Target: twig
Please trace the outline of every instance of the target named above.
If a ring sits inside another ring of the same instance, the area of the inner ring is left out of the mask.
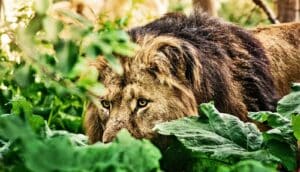
[[[271,9],[266,5],[268,4],[266,4],[261,0],[252,0],[253,2],[263,10],[268,17],[268,19],[272,22],[270,23],[276,24],[280,22],[276,19],[276,18],[274,14]]]

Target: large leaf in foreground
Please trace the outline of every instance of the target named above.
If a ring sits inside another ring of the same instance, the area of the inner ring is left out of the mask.
[[[292,116],[292,125],[295,137],[298,139],[296,140],[300,140],[300,116],[298,115],[296,116]]]
[[[254,124],[241,122],[237,117],[231,115],[218,112],[211,103],[205,103],[200,106],[201,113],[206,116],[209,120],[199,117],[188,117],[169,122],[156,125],[155,130],[162,135],[173,136],[190,152],[191,156],[196,158],[200,161],[207,159],[213,160],[218,163],[221,162],[225,164],[232,164],[244,159],[252,159],[264,162],[275,162],[279,160],[263,148],[263,135]]]
[[[37,137],[30,127],[19,118],[13,115],[0,116],[0,137],[11,142],[18,140],[14,146],[21,151],[19,153],[22,160],[13,166],[25,166],[29,171],[36,172],[46,172],[59,171],[68,172],[79,171],[83,172],[106,171],[159,171],[159,160],[161,156],[159,150],[152,145],[148,140],[137,140],[131,137],[127,131],[121,131],[113,143],[107,144],[98,143],[93,145],[85,145],[83,141],[78,142],[74,142],[74,140],[82,140],[82,136],[79,136],[79,139],[74,139],[75,134],[61,133],[53,132],[44,138]],[[0,157],[0,165],[3,159]]]
[[[262,162],[251,160],[244,160],[232,166],[228,167],[219,167],[217,171],[218,172],[275,172],[277,171],[275,167],[268,167],[261,163]]]
[[[297,144],[296,137],[299,141],[300,137],[300,128],[299,126],[300,122],[300,118],[296,115],[300,113],[300,82],[293,85],[291,93],[283,97],[278,103],[277,109],[278,113],[266,112],[253,112],[249,113],[249,117],[255,121],[262,123],[267,123],[271,128],[271,129],[263,133],[264,138],[265,146],[271,154],[279,158],[286,169],[290,171],[295,171],[297,164],[296,160],[297,158]]]
[[[297,83],[292,86],[292,92],[289,94],[285,96],[278,102],[277,111],[279,113],[284,115],[289,118],[290,118],[292,114],[300,114],[300,83]]]

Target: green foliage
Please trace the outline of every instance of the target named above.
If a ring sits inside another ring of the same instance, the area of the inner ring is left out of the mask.
[[[20,166],[24,166],[23,171],[42,172],[63,171],[67,172],[78,171],[85,171],[89,172],[100,171],[159,171],[159,160],[161,156],[159,150],[152,145],[148,140],[141,140],[139,141],[132,138],[128,132],[124,130],[119,133],[115,141],[110,144],[105,144],[99,143],[92,145],[86,145],[86,137],[82,137],[80,134],[76,135],[71,135],[66,132],[66,133],[53,134],[51,130],[47,131],[43,137],[38,136],[31,130],[30,126],[15,116],[13,115],[8,115],[0,117],[0,138],[2,138],[16,141],[13,148],[20,151],[12,161],[16,161],[16,159],[21,159],[13,164],[6,164],[6,170]],[[5,159],[8,155],[9,151],[2,151],[0,153]]]
[[[273,129],[267,130],[269,131],[264,132],[264,139],[265,143],[267,146],[268,151],[280,159],[282,163],[287,169],[291,171],[295,169],[296,167],[296,162],[297,144],[296,140],[293,135],[293,131],[291,126],[291,122],[289,119],[278,113],[264,112],[254,112],[256,113],[251,113],[249,114],[250,118],[260,122],[265,122]]]
[[[173,121],[156,125],[155,129],[161,134],[169,136],[172,135],[179,141],[188,152],[187,155],[192,158],[195,163],[193,170],[196,171],[203,171],[215,169],[221,165],[223,166],[232,165],[244,159],[253,159],[268,164],[273,164],[278,162],[278,158],[268,151],[264,144],[263,135],[253,123],[244,123],[234,116],[218,112],[215,108],[212,103],[205,103],[200,106],[200,111],[203,116],[197,117],[188,117]],[[213,161],[207,164],[207,160]],[[201,166],[197,164],[201,162]]]
[[[298,116],[292,116],[292,125],[295,137],[299,140],[300,140],[300,115],[296,115]]]
[[[226,20],[237,24],[242,26],[251,27],[259,25],[263,25],[270,24],[270,22],[267,17],[265,13],[257,6],[252,2],[254,1],[241,1],[231,0],[221,1],[221,6],[218,15]],[[272,7],[275,5],[274,1],[270,0],[264,1],[266,0],[263,1],[266,2],[268,6]]]
[[[257,127],[252,123],[245,123],[241,121],[236,117],[228,114],[218,112],[212,103],[205,103],[200,105],[199,109],[201,116],[197,117],[188,117],[156,125],[155,130],[162,135],[167,136],[175,136],[174,144],[164,153],[166,164],[166,168],[169,168],[170,164],[174,164],[175,159],[170,159],[171,154],[181,153],[188,161],[182,161],[176,162],[178,168],[188,168],[192,171],[213,171],[217,169],[220,171],[233,171],[237,170],[250,171],[275,171],[277,164],[281,164],[289,171],[294,171],[297,166],[296,162],[297,152],[297,140],[300,134],[300,118],[295,114],[299,114],[298,110],[300,103],[298,84],[293,85],[293,92],[281,99],[278,104],[278,113],[268,112],[253,112],[249,113],[249,117],[255,121],[266,124],[272,128],[264,132],[259,131]]]
[[[300,114],[300,85],[299,83],[292,85],[292,93],[282,98],[278,103],[277,111],[282,114],[288,117],[289,119],[291,116],[291,114]]]
[[[30,103],[30,112],[39,116],[40,119],[46,120],[51,129],[64,129],[73,132],[78,133],[82,132],[82,119],[88,100],[97,102],[97,97],[102,94],[105,89],[102,84],[98,82],[98,72],[96,68],[89,65],[89,61],[96,58],[101,55],[105,57],[113,69],[119,73],[123,73],[119,60],[115,55],[130,56],[135,48],[135,44],[131,43],[128,36],[125,31],[121,30],[118,24],[105,23],[94,26],[90,21],[79,15],[71,11],[59,11],[60,17],[64,19],[67,18],[70,23],[65,23],[49,14],[48,10],[52,4],[47,0],[36,0],[33,7],[36,13],[29,19],[27,27],[15,30],[11,40],[16,40],[11,42],[9,51],[4,50],[0,52],[1,56],[0,65],[3,70],[0,71],[0,113],[11,113],[13,110],[14,100],[18,102],[17,97],[22,97],[23,101]]]
[[[245,161],[241,161],[235,165],[228,167],[222,166],[218,168],[217,172],[274,172],[277,170],[273,167],[268,167],[261,163],[261,162],[253,160],[243,160]]]

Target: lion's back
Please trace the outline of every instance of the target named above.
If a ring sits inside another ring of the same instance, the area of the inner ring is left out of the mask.
[[[282,24],[272,25],[265,27],[259,27],[253,30],[254,35],[262,44],[270,61],[271,65],[271,72],[273,76],[275,85],[280,96],[282,96],[288,93],[290,89],[290,84],[293,82],[300,82],[300,23],[288,23],[286,24]]]

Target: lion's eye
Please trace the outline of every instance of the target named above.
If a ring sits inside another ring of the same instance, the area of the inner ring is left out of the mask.
[[[139,98],[137,102],[137,106],[139,107],[143,107],[147,106],[147,105],[149,101],[143,98]]]
[[[109,109],[111,104],[110,101],[104,100],[102,100],[101,103],[104,108]]]

